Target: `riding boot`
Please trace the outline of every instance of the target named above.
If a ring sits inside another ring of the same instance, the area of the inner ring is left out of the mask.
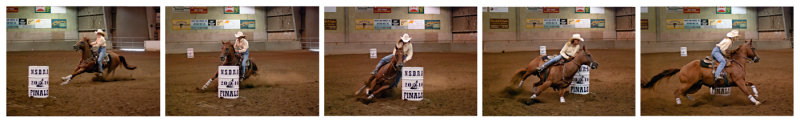
[[[722,76],[719,76],[715,77],[714,81],[716,82],[724,80],[723,79],[723,77]]]

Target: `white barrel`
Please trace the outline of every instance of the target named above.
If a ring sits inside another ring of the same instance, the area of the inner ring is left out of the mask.
[[[710,90],[710,94],[712,95],[725,96],[729,96],[730,94],[730,90],[731,92],[730,88],[732,87],[711,87]]]
[[[402,98],[403,100],[414,101],[422,101],[423,99],[423,90],[424,72],[424,68],[422,67],[403,67],[401,71],[402,71],[402,80],[400,85],[402,85]]]
[[[218,97],[220,98],[231,99],[237,99],[239,96],[239,82],[240,84],[239,77],[240,73],[239,70],[240,66],[219,66],[218,69]]]
[[[49,66],[29,66],[28,75],[29,79],[28,80],[29,84],[28,87],[28,91],[29,97],[38,98],[47,98],[49,95]]]
[[[574,94],[579,94],[584,95],[589,94],[590,68],[588,65],[581,65],[581,66],[578,71],[573,77],[573,80],[571,85],[570,92]]]
[[[369,50],[369,54],[371,59],[376,59],[377,57],[377,49],[375,48],[370,48]]]

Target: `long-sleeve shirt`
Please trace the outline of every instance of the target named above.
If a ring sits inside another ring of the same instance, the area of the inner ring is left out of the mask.
[[[234,45],[234,46],[237,52],[241,53],[246,52],[249,47],[248,41],[245,39],[243,38],[237,41],[239,42]]]
[[[566,43],[560,52],[560,55],[566,60],[570,59],[571,57],[575,55],[580,48],[580,45],[574,45],[573,46],[572,41],[570,41]]]
[[[403,51],[406,56],[406,59],[405,57],[404,62],[406,62],[412,59],[413,53],[413,45],[411,43],[407,43],[403,45],[402,42],[397,42],[396,46],[398,46],[398,47],[402,45],[403,47]],[[396,50],[395,48],[392,52],[393,52],[393,56]]]
[[[720,48],[720,50],[724,55],[728,55],[726,50],[731,46],[732,42],[733,41],[729,38],[726,38],[724,39],[719,43],[715,45]]]
[[[106,42],[105,38],[101,36],[102,37],[99,37],[96,39],[97,40],[91,43],[92,47],[99,47],[101,46],[105,47],[106,46]]]

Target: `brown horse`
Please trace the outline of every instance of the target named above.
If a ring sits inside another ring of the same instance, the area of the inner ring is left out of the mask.
[[[758,94],[754,84],[745,80],[746,73],[745,66],[751,60],[754,62],[758,62],[759,58],[754,48],[750,46],[753,44],[751,39],[743,44],[739,45],[737,49],[731,50],[728,53],[732,59],[728,59],[729,65],[723,70],[727,72],[726,75],[733,84],[728,84],[730,83],[720,81],[718,82],[714,80],[713,68],[709,68],[701,66],[701,60],[696,60],[692,61],[679,69],[675,68],[665,70],[659,74],[651,78],[651,80],[642,85],[642,88],[652,88],[660,79],[678,74],[680,78],[681,85],[674,93],[677,104],[681,104],[680,96],[683,96],[692,101],[695,99],[687,95],[695,93],[704,86],[713,87],[717,87],[738,86],[741,91],[748,95],[749,100],[756,105],[762,104],[757,100]],[[745,86],[750,86],[753,91],[748,91]]]
[[[235,53],[234,45],[230,42],[224,42],[223,40],[222,44],[220,58],[222,62],[219,66],[239,66],[243,65],[241,63],[242,55]],[[245,77],[240,80],[245,80],[249,78],[250,76],[255,75],[256,75],[258,68],[252,58],[251,56],[248,60],[249,66],[248,64],[247,70],[243,73],[245,73]],[[213,80],[218,78],[218,72],[215,72],[213,76],[206,82],[200,90],[205,90],[211,84]]]
[[[543,58],[545,56],[539,56],[529,63],[526,68],[520,69],[516,72],[512,78],[511,82],[513,83],[519,81],[517,88],[521,87],[524,82],[529,76],[533,75],[537,75],[540,81],[534,84],[533,90],[533,94],[529,99],[534,99],[545,90],[549,87],[551,87],[555,90],[560,92],[560,102],[565,103],[564,96],[570,86],[572,82],[573,77],[577,72],[582,65],[589,65],[592,69],[596,69],[599,64],[594,61],[590,53],[583,46],[581,49],[569,62],[561,64],[555,64],[550,67],[549,70],[543,70],[544,72],[537,72],[536,68],[544,63]]]
[[[108,57],[109,61],[105,65],[104,69],[97,69],[97,59],[94,55],[98,55],[92,51],[89,38],[83,37],[81,40],[77,41],[75,45],[73,45],[73,49],[76,51],[80,50],[82,55],[78,65],[74,70],[72,74],[61,78],[64,82],[61,83],[61,85],[65,85],[69,83],[71,79],[80,74],[85,73],[96,73],[101,70],[105,70],[102,76],[106,76],[109,74],[113,75],[116,68],[122,63],[126,69],[131,70],[136,69],[136,66],[131,65],[129,66],[126,62],[125,58],[115,53],[110,50],[107,50]]]
[[[403,47],[399,47],[395,46],[395,50],[394,54],[395,54],[392,58],[390,62],[382,66],[381,67],[376,74],[371,76],[368,81],[364,83],[360,89],[356,91],[355,95],[358,95],[363,89],[365,92],[366,98],[363,102],[367,104],[374,98],[376,94],[380,95],[386,90],[390,88],[396,82],[399,77],[399,72],[401,72],[402,67],[404,64],[403,57],[404,53],[403,51]]]

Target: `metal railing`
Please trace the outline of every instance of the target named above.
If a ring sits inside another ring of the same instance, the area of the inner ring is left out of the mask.
[[[483,42],[560,42],[564,42],[568,41],[569,38],[563,38],[561,39],[537,39],[519,40],[483,40]],[[584,38],[585,41],[609,41],[626,40],[635,40],[633,39],[614,38]]]
[[[109,39],[109,40],[113,40],[113,44],[112,45],[113,49],[128,50],[143,50],[145,49],[144,42],[147,38],[145,37],[114,37]]]

